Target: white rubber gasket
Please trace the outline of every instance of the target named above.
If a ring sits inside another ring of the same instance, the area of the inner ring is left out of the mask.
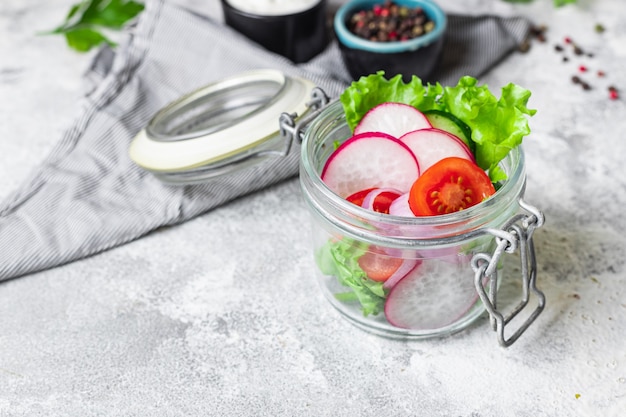
[[[161,110],[155,117],[180,103],[191,103],[195,100],[225,93],[238,85],[269,82],[276,83],[281,86],[275,96],[259,109],[216,131],[203,135],[179,138],[174,136],[172,140],[165,140],[152,136],[148,129],[142,129],[132,141],[129,150],[130,159],[144,169],[155,172],[181,172],[215,163],[257,146],[279,134],[279,117],[283,112],[292,113],[302,116],[308,109],[307,104],[314,86],[309,80],[293,77],[287,77],[278,70],[257,70],[240,74],[209,85],[183,97]]]

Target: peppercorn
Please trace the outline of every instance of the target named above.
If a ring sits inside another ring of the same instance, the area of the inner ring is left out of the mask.
[[[427,16],[422,8],[418,7],[412,8],[398,5],[388,0],[381,4],[376,4],[369,10],[362,10],[355,13],[349,17],[347,24],[349,30],[356,36],[376,42],[380,42],[403,41],[416,38],[435,29],[435,23]]]

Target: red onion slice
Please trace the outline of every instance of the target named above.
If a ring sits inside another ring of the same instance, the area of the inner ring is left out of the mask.
[[[415,259],[403,259],[402,263],[399,267],[383,284],[383,288],[390,289],[416,267],[419,262]]]
[[[411,210],[408,201],[409,197],[409,193],[405,193],[400,196],[393,201],[389,209],[389,215],[408,217],[416,217],[414,213]]]

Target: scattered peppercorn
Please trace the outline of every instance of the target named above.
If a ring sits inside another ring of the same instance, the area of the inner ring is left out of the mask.
[[[581,86],[583,90],[590,90],[592,89],[591,85],[586,82],[579,77],[575,75],[571,77],[571,79],[573,83]]]
[[[531,35],[540,42],[546,42],[546,38],[545,34],[547,30],[547,26],[543,25],[539,25],[541,26],[535,26],[531,27],[530,32]]]
[[[561,44],[554,44],[554,51],[562,55],[561,60],[565,63],[570,61],[570,57],[565,54],[571,51],[576,56],[582,57],[581,59],[595,57],[594,53],[585,51],[582,47],[575,43],[571,37],[566,36],[562,39],[565,46]],[[547,40],[545,35],[547,31],[547,26],[544,25],[540,26],[535,26],[530,28],[529,35],[519,46],[519,51],[526,52],[530,50],[531,44],[531,40],[536,40],[543,43]],[[583,90],[587,91],[593,89],[592,85],[575,74],[571,79],[572,83],[579,86]],[[608,87],[609,98],[612,100],[619,100],[619,92],[615,86]],[[585,65],[582,64],[578,66],[578,72],[583,73],[587,73],[591,70]],[[595,71],[598,78],[602,78],[606,76],[604,71],[599,69]],[[596,32],[600,32],[604,31],[604,27],[597,25]]]
[[[413,8],[396,4],[393,1],[387,0],[382,4],[376,4],[371,9],[358,11],[352,15],[347,23],[349,31],[357,36],[375,42],[382,42],[405,41],[416,38],[432,31],[435,29],[435,24],[425,13],[421,7],[417,7]]]
[[[522,41],[518,48],[519,52],[525,53],[529,51],[531,47],[531,40],[536,40],[542,43],[546,43],[547,39],[545,34],[548,28],[546,25],[540,25],[538,26],[532,26],[529,30],[529,34],[527,38]]]

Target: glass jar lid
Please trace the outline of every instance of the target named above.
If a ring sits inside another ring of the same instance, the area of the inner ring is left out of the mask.
[[[221,174],[226,166],[239,166],[241,161],[253,159],[255,155],[266,154],[268,150],[284,146],[284,142],[280,136],[279,118],[282,113],[286,112],[304,115],[308,109],[307,104],[314,86],[310,81],[295,77],[289,77],[278,71],[269,69],[246,72],[208,85],[184,96],[166,106],[154,115],[145,129],[141,130],[133,140],[129,150],[130,158],[138,165],[168,182],[188,183],[212,175],[206,173],[218,167]]]

